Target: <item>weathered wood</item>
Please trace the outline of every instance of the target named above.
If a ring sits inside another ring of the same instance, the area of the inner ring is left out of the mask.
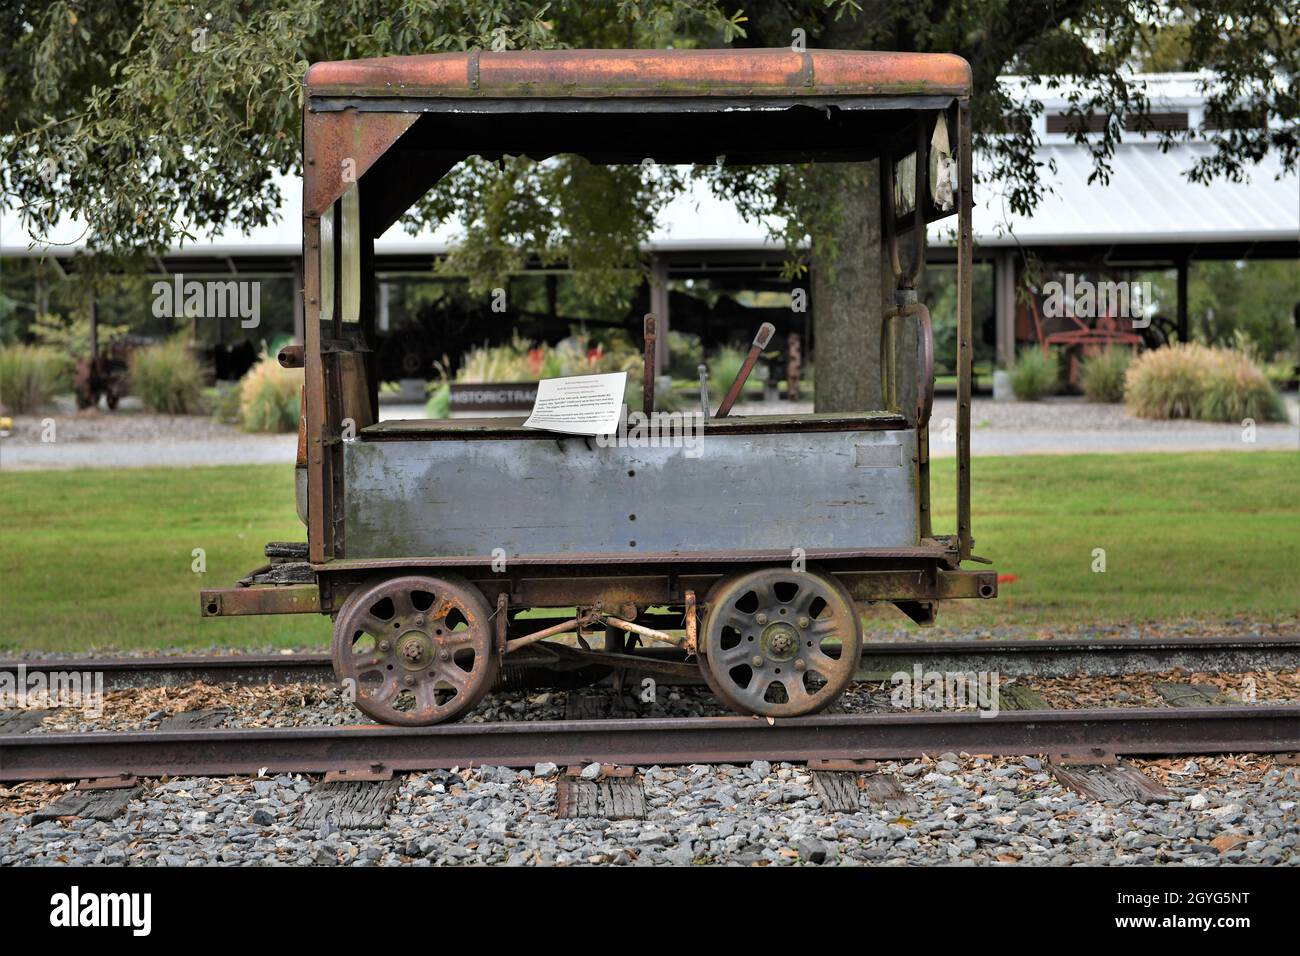
[[[917,802],[907,794],[893,775],[876,773],[864,777],[863,793],[874,808],[902,814],[916,812]]]
[[[612,819],[644,819],[646,814],[644,794],[640,777],[614,777],[596,781],[591,781],[563,776],[557,781],[557,817],[573,819],[588,817]]]
[[[1165,682],[1153,684],[1154,690],[1172,707],[1205,707],[1210,706],[1240,704],[1240,700],[1220,690],[1213,685],[1200,683]]]
[[[1124,763],[1087,767],[1065,767],[1053,762],[1051,768],[1054,775],[1061,784],[1087,798],[1110,804],[1132,802],[1168,802],[1176,800],[1176,796],[1156,781],[1146,776],[1130,764]]]
[[[861,791],[859,783],[861,778],[857,773],[828,771],[812,771],[813,786],[823,807],[831,812],[855,812],[860,809]]]
[[[184,731],[198,729],[208,729],[221,727],[231,714],[230,709],[220,708],[181,712],[170,715],[162,720],[158,727],[158,731]]]
[[[264,550],[265,556],[270,559],[281,558],[295,559],[304,561],[308,559],[308,546],[306,542],[268,542]]]
[[[569,720],[596,719],[635,716],[637,712],[621,695],[572,691],[567,694],[565,714],[565,718]]]
[[[70,817],[103,821],[112,820],[124,812],[128,804],[142,792],[140,786],[128,789],[76,790],[68,791],[56,801],[35,812],[32,817],[33,824]]]
[[[57,709],[47,709],[33,710],[21,709],[0,711],[0,734],[22,734],[40,725],[45,718],[56,713]]]
[[[301,826],[318,827],[324,823],[332,823],[342,829],[378,829],[383,827],[388,810],[396,798],[400,785],[398,779],[372,782],[319,782],[305,797],[299,820]]]
[[[1050,706],[1042,696],[1030,688],[1013,684],[999,687],[999,706],[1000,710],[1019,711],[1049,710]]]

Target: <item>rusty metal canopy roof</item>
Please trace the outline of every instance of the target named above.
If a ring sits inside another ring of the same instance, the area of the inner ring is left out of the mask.
[[[476,51],[324,62],[309,67],[304,82],[310,97],[586,98],[750,96],[865,96],[970,95],[971,75],[968,63],[957,55],[827,50],[798,51],[783,49]]]

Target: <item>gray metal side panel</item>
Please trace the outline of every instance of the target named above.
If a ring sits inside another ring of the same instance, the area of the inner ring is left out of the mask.
[[[378,558],[489,555],[499,548],[509,556],[574,552],[640,553],[726,549],[877,548],[915,546],[918,542],[914,430],[707,436],[694,448],[604,448],[580,438],[543,437],[533,441],[350,441],[345,444],[345,558]]]

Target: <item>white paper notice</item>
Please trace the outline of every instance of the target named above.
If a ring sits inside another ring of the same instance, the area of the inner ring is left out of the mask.
[[[592,436],[611,434],[617,431],[621,417],[627,376],[627,372],[619,372],[540,380],[533,409],[523,426],[561,433]]]

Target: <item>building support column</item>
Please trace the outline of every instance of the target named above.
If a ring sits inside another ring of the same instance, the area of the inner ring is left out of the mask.
[[[1015,361],[1016,262],[1015,251],[999,251],[994,260],[994,291],[995,333],[997,360],[999,367],[1009,368]]]
[[[669,334],[670,324],[668,278],[667,262],[661,255],[653,255],[651,263],[650,290],[650,310],[656,317],[656,341],[655,370],[657,375],[665,374],[669,364]]]
[[[1187,343],[1190,339],[1188,289],[1188,284],[1190,264],[1189,257],[1185,255],[1177,262],[1177,333],[1179,341]]]

